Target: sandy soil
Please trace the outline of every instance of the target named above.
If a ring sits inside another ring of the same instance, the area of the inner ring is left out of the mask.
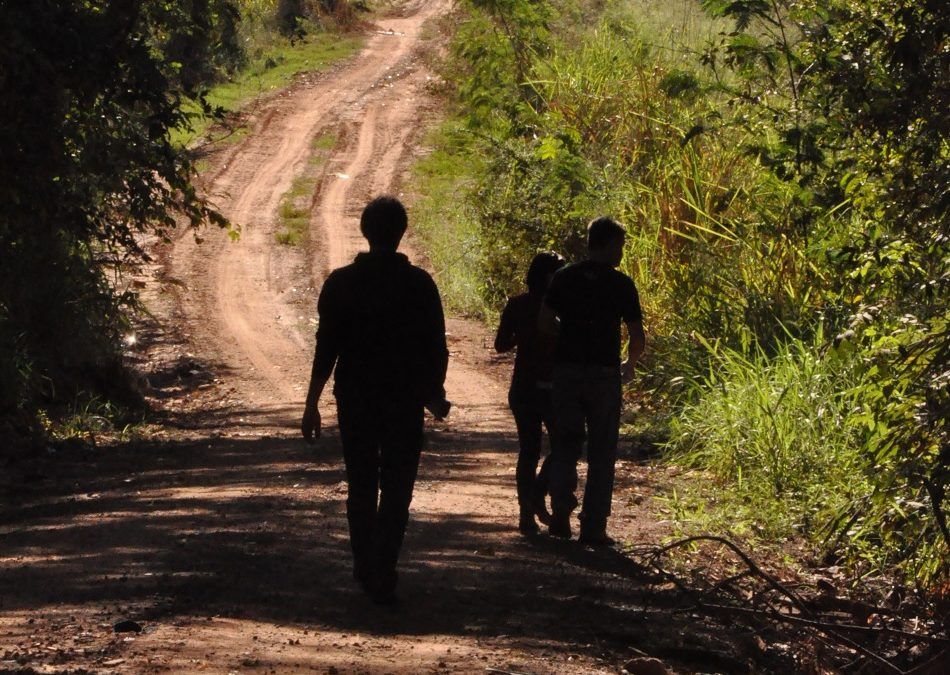
[[[141,332],[140,367],[163,422],[145,439],[59,458],[52,473],[18,487],[0,521],[0,671],[39,672],[375,672],[616,673],[629,658],[646,654],[662,658],[679,671],[748,672],[757,638],[747,629],[702,623],[685,611],[671,587],[643,585],[635,565],[617,551],[596,551],[543,537],[530,541],[517,535],[514,478],[516,439],[505,401],[509,362],[492,357],[485,328],[457,317],[449,320],[451,360],[447,390],[456,407],[447,423],[431,423],[402,561],[401,606],[385,609],[374,606],[352,585],[344,510],[345,487],[331,401],[322,402],[328,432],[313,449],[299,440],[297,431],[313,348],[312,321],[318,288],[329,269],[347,263],[363,245],[357,229],[358,213],[369,196],[396,189],[419,138],[427,74],[418,55],[424,22],[449,8],[447,0],[411,5],[401,15],[381,20],[359,56],[325,74],[306,77],[259,109],[247,138],[217,154],[206,178],[208,193],[226,216],[242,227],[240,240],[232,243],[223,232],[204,232],[200,243],[188,232],[157,252],[160,262],[146,297],[156,316]],[[338,139],[322,167],[312,204],[310,237],[299,247],[277,245],[278,207],[295,177],[307,171],[315,137],[330,132]],[[620,463],[611,532],[625,541],[656,540],[662,527],[645,509],[653,490],[652,468],[626,459]],[[143,632],[117,634],[112,626],[125,618],[139,622]]]

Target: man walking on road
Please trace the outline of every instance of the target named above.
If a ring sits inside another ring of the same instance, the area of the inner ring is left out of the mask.
[[[332,272],[323,285],[318,302],[319,324],[311,378],[302,421],[302,434],[310,443],[320,432],[319,398],[335,366],[334,392],[338,406],[338,419],[348,486],[347,509],[355,579],[375,601],[386,604],[395,600],[396,566],[408,520],[409,508],[423,443],[424,407],[440,420],[448,413],[450,404],[445,400],[444,383],[448,360],[443,311],[437,287],[427,272],[410,264],[406,256],[396,251],[409,222],[404,207],[396,198],[386,196],[373,199],[363,210],[360,226],[371,250],[359,254],[353,263]]]
[[[570,516],[576,506],[577,464],[586,438],[588,474],[581,515],[580,542],[595,546],[610,546],[613,542],[606,531],[612,496],[622,400],[622,382],[629,379],[645,345],[641,308],[636,287],[629,277],[615,269],[622,260],[625,231],[615,220],[602,216],[588,225],[588,258],[556,273],[549,288],[539,317],[540,329],[557,340],[554,363],[552,402],[554,429],[552,437],[551,473],[552,519],[549,529],[551,536],[566,538],[571,537]],[[628,333],[627,360],[621,363],[621,323],[626,325]]]

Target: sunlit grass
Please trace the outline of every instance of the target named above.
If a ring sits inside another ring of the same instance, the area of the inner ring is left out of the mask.
[[[298,245],[304,240],[309,226],[310,214],[310,204],[315,182],[312,177],[305,175],[295,179],[290,190],[283,197],[278,213],[281,225],[281,229],[275,235],[277,243],[294,246]]]
[[[715,507],[702,510],[703,520],[740,534],[750,529],[776,540],[797,532],[819,542],[832,516],[870,492],[866,448],[868,429],[860,416],[863,406],[860,368],[849,357],[822,349],[819,337],[812,346],[793,340],[771,357],[759,352],[748,355],[731,349],[715,348],[708,375],[695,385],[693,400],[673,419],[669,449],[674,460],[687,466],[704,469],[719,485],[710,489],[707,481],[700,481],[686,494],[715,500]]]
[[[664,56],[676,60],[688,58],[690,53],[701,49],[721,32],[730,28],[731,24],[725,20],[713,18],[703,11],[698,0],[627,0],[614,4],[606,15],[612,20],[628,21],[635,25],[639,34],[653,46],[664,50]]]
[[[457,122],[448,121],[432,130],[425,142],[432,148],[430,153],[415,163],[412,169],[413,194],[410,206],[410,229],[423,245],[446,305],[453,310],[467,315],[482,316],[488,312],[481,293],[481,246],[478,224],[465,197],[467,187],[477,173],[479,160],[467,145]]]

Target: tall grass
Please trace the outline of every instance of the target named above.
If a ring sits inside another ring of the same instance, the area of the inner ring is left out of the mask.
[[[670,61],[694,61],[693,54],[705,47],[708,42],[717,38],[719,32],[732,27],[729,22],[714,18],[702,10],[700,3],[696,0],[625,0],[611,3],[604,15],[611,22],[622,22],[636,27],[638,33],[656,47],[665,50],[664,58]]]
[[[712,354],[708,375],[693,384],[692,399],[672,421],[669,448],[673,458],[684,465],[703,468],[714,474],[723,488],[719,493],[739,519],[754,520],[767,536],[780,537],[795,529],[817,540],[832,517],[871,492],[867,447],[868,429],[854,414],[866,405],[860,365],[832,350],[822,351],[820,335],[814,345],[792,340],[782,345],[773,357],[758,349],[750,354],[706,343]]]
[[[752,334],[770,343],[782,337],[780,326],[799,328],[816,307],[814,299],[802,286],[812,283],[801,248],[784,216],[790,193],[743,149],[751,140],[744,131],[719,123],[723,97],[700,67],[695,52],[655,43],[663,33],[644,20],[653,3],[622,3],[584,29],[572,27],[572,40],[554,40],[537,51],[527,82],[533,94],[513,120],[485,121],[480,113],[471,117],[479,132],[478,152],[488,157],[471,199],[485,245],[482,261],[484,304],[495,308],[520,287],[524,264],[540,249],[555,248],[572,259],[584,254],[584,226],[590,218],[604,213],[618,217],[630,230],[624,267],[640,287],[655,344],[666,350],[696,349],[684,342],[693,331],[722,338],[737,347]],[[675,11],[667,20],[669,39],[697,45],[718,27],[684,5],[673,3]],[[471,91],[485,64],[466,70],[463,63],[461,76],[469,83],[459,91],[476,101],[507,97]]]
[[[431,130],[426,140],[431,151],[412,166],[412,184],[419,186],[410,205],[411,232],[423,245],[446,305],[454,311],[471,316],[485,316],[488,311],[483,302],[481,263],[484,248],[477,222],[470,204],[464,197],[479,170],[480,162],[467,146],[465,133],[455,121],[447,121]]]

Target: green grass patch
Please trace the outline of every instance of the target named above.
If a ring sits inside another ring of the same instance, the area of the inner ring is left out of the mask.
[[[488,311],[481,294],[482,274],[480,263],[482,252],[478,223],[465,196],[479,169],[479,158],[470,151],[465,133],[457,121],[449,120],[431,130],[425,143],[433,150],[415,163],[411,171],[415,195],[411,201],[410,227],[421,242],[429,259],[446,306],[457,312],[473,316],[485,316]]]
[[[287,228],[276,233],[275,238],[277,242],[282,245],[292,246],[296,246],[300,244],[303,238],[302,233],[297,228],[291,229]]]
[[[230,114],[239,111],[258,98],[290,84],[293,78],[300,73],[323,70],[332,64],[353,55],[363,46],[364,38],[358,35],[341,35],[337,33],[326,32],[311,35],[294,43],[281,39],[265,49],[243,70],[228,81],[216,85],[208,91],[207,100],[212,106],[222,108]],[[198,138],[206,135],[215,120],[201,115],[198,106],[192,106],[191,111],[194,115],[191,129],[182,129],[173,135],[173,141],[181,145],[188,145]],[[235,140],[233,132],[228,138]]]
[[[100,441],[129,441],[136,437],[142,430],[141,420],[130,410],[98,396],[86,394],[79,394],[65,412],[51,414],[45,410],[38,410],[37,418],[47,438],[56,445],[67,447],[80,445],[93,447]]]
[[[672,500],[680,524],[688,529],[709,529],[738,536],[758,536],[778,542],[797,532],[816,544],[822,544],[831,531],[828,526],[851,505],[870,495],[872,478],[866,452],[869,430],[861,411],[866,409],[860,364],[835,350],[820,350],[820,335],[813,345],[792,340],[774,356],[714,348],[709,373],[695,388],[693,399],[673,420],[669,447],[674,461],[703,471],[706,480],[687,480],[688,487]]]
[[[336,134],[327,132],[314,137],[313,141],[311,143],[311,148],[316,151],[329,151],[334,147],[337,141]],[[323,157],[319,155],[314,155],[313,159],[323,159]]]
[[[334,133],[326,133],[315,137],[311,143],[312,153],[305,173],[295,178],[289,190],[283,195],[278,212],[281,228],[275,235],[276,240],[280,245],[298,246],[305,240],[309,227],[311,201],[318,177],[317,169],[322,165],[330,151],[336,144],[337,139]]]
[[[276,240],[279,244],[294,246],[299,245],[304,239],[308,229],[310,217],[310,201],[315,183],[315,179],[308,174],[295,179],[290,190],[284,195],[278,212],[282,229],[275,234]]]

